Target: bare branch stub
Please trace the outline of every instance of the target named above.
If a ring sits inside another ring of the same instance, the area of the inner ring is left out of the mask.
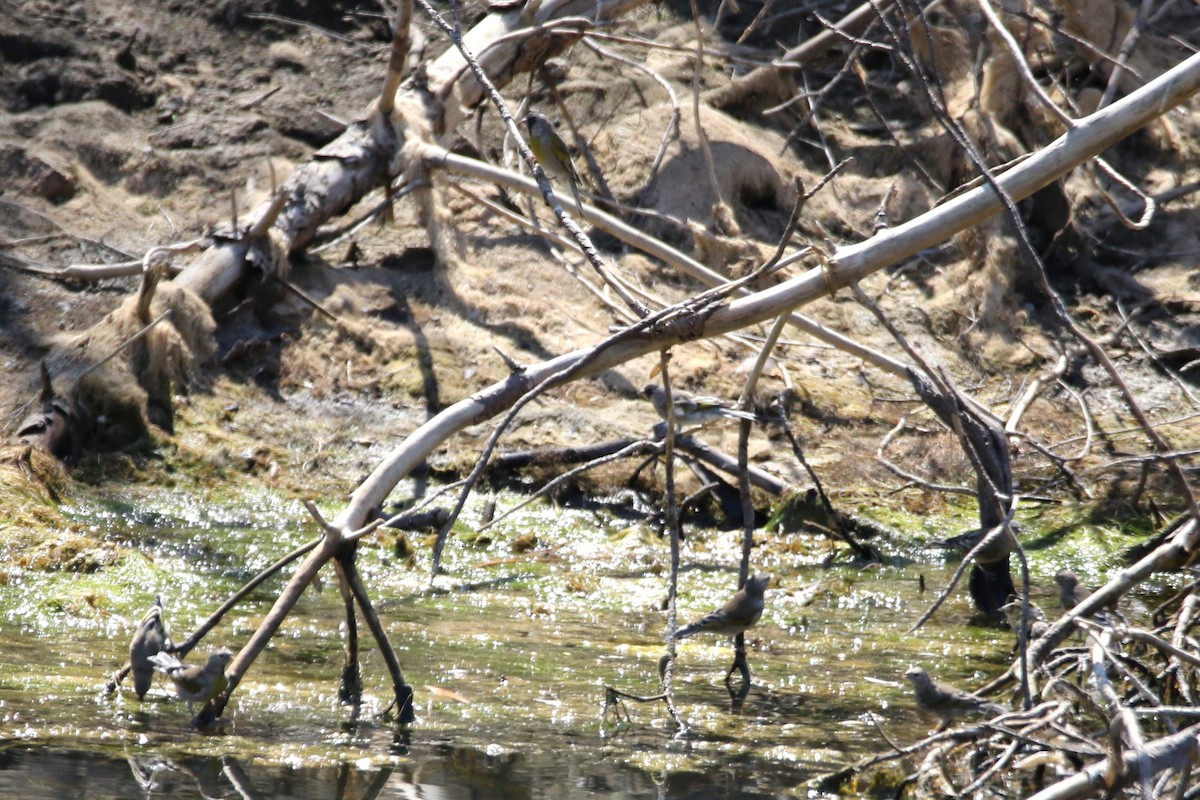
[[[994,416],[940,380],[938,385],[913,370],[909,376],[918,394],[948,427],[959,432],[964,439],[962,443],[977,472],[977,495],[981,530],[989,530],[1004,523],[1013,502],[1013,484],[1010,453],[1004,428]],[[986,563],[976,562],[972,567],[969,580],[971,594],[978,610],[991,616],[999,617],[1001,608],[1016,591],[1011,578],[1009,555],[1002,559]]]

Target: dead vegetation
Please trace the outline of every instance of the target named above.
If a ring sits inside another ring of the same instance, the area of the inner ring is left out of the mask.
[[[940,729],[923,740],[901,746],[827,778],[825,787],[834,790],[887,763],[901,759],[918,765],[900,784],[924,796],[997,796],[1013,793],[1040,800],[1113,794],[1147,797],[1193,797],[1196,790],[1193,771],[1200,748],[1196,687],[1200,672],[1200,647],[1189,632],[1196,624],[1198,581],[1193,579],[1151,612],[1151,629],[1129,622],[1116,608],[1115,599],[1153,569],[1143,560],[1052,625],[1042,608],[1014,603],[1014,629],[1021,631],[1014,649],[1018,657],[1009,672],[980,690],[1011,701],[986,721],[966,721],[949,730]]]

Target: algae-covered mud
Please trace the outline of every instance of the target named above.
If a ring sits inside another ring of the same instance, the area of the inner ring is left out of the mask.
[[[916,715],[902,672],[911,664],[968,687],[1000,672],[1011,660],[1012,635],[1006,630],[970,625],[969,601],[962,590],[917,634],[906,633],[954,569],[939,552],[896,545],[892,559],[880,565],[823,564],[832,552],[827,542],[759,532],[753,567],[773,575],[763,619],[748,635],[754,689],[736,706],[721,682],[733,651],[723,637],[701,636],[681,642],[675,674],[676,703],[689,730],[678,738],[660,702],[604,710],[605,686],[644,696],[658,693],[658,659],[665,650],[668,545],[653,532],[605,514],[530,506],[479,536],[463,524],[447,549],[444,572],[429,589],[429,549],[415,536],[415,559],[397,557],[393,539],[383,534],[364,545],[359,562],[416,697],[417,725],[403,731],[377,717],[391,697],[382,660],[366,640],[363,655],[367,702],[358,720],[336,700],[344,634],[337,588],[312,588],[238,689],[222,721],[199,733],[163,677],[140,703],[128,683],[112,696],[102,692],[110,674],[124,663],[133,629],[156,594],[162,595],[177,640],[258,571],[315,534],[301,504],[257,490],[236,498],[175,491],[76,501],[66,512],[122,555],[89,573],[8,568],[1,587],[3,672],[0,676],[0,788],[5,796],[60,797],[68,786],[89,786],[89,797],[163,796],[234,796],[240,779],[259,797],[332,797],[336,785],[383,786],[382,796],[420,796],[433,785],[455,796],[743,796],[811,796],[813,779],[888,747],[883,735],[909,742],[929,729]],[[694,530],[685,541],[678,616],[691,620],[720,604],[735,586],[740,533]],[[191,661],[218,646],[240,647],[273,601],[286,574],[263,585],[201,644]],[[1034,550],[1035,582],[1046,585],[1058,562]],[[518,498],[500,496],[501,510]]]

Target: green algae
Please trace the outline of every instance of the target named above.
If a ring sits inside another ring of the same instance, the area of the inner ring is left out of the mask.
[[[130,490],[119,496],[75,498],[61,509],[67,522],[124,555],[87,574],[16,569],[0,589],[0,644],[21,668],[0,678],[0,734],[6,741],[105,752],[129,751],[175,758],[224,756],[308,768],[351,762],[373,770],[407,764],[411,749],[448,741],[469,752],[515,753],[547,772],[564,758],[563,747],[583,758],[603,759],[615,773],[718,774],[733,761],[747,767],[766,790],[789,796],[817,777],[887,747],[880,730],[903,742],[924,734],[901,673],[918,663],[953,683],[976,686],[1008,667],[1012,642],[1008,631],[970,625],[970,601],[961,587],[918,635],[907,633],[955,568],[956,557],[896,541],[885,543],[891,554],[882,564],[829,563],[832,544],[814,537],[758,532],[752,567],[773,576],[763,620],[747,637],[754,684],[745,702],[734,704],[722,682],[733,651],[720,636],[681,641],[674,673],[676,704],[689,729],[677,737],[660,703],[625,705],[631,721],[619,726],[602,716],[606,685],[641,696],[658,692],[657,662],[665,650],[668,543],[650,529],[592,513],[536,503],[489,528],[487,543],[452,536],[444,553],[445,572],[429,586],[430,548],[417,546],[412,562],[396,558],[385,534],[364,539],[357,562],[415,695],[418,724],[397,745],[397,730],[377,717],[390,700],[391,688],[375,643],[363,638],[364,707],[356,722],[335,696],[342,662],[343,612],[336,587],[310,589],[236,692],[225,716],[208,736],[191,729],[187,711],[160,681],[142,704],[126,688],[108,697],[100,689],[120,665],[137,620],[156,594],[164,595],[177,639],[186,633],[258,570],[315,535],[315,525],[290,493],[249,486],[240,492],[194,485],[165,492]],[[688,530],[679,587],[679,620],[691,620],[720,604],[735,588],[741,533]],[[200,647],[241,646],[266,613],[290,571],[260,586]],[[1040,545],[1030,548],[1036,583],[1043,586],[1058,567],[1090,551]],[[470,502],[455,532],[474,532],[485,500]],[[514,555],[513,542],[533,533],[538,544]],[[497,496],[500,513],[522,499],[503,492]],[[1043,587],[1034,597],[1049,606],[1052,593]],[[957,520],[937,529],[937,537],[954,530]]]

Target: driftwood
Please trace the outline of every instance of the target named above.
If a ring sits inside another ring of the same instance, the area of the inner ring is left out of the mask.
[[[774,287],[729,302],[699,323],[684,316],[668,320],[635,336],[564,355],[533,366],[446,409],[413,432],[353,493],[349,503],[333,523],[335,530],[352,530],[388,495],[393,487],[451,434],[496,415],[549,378],[586,357],[591,363],[578,377],[592,374],[635,357],[702,336],[714,336],[771,318],[846,285],[936,243],[1000,210],[1000,201],[986,185],[967,192],[911,222],[883,231],[865,242],[836,250],[824,265]],[[1136,93],[1078,123],[1074,130],[1001,176],[998,182],[1014,199],[1026,197],[1093,155],[1193,94],[1200,86],[1200,56],[1195,56]],[[310,556],[276,603],[274,610],[231,665],[231,690],[288,612],[302,589],[337,548],[333,543]],[[218,699],[218,712],[227,696]]]
[[[919,759],[919,768],[904,781],[929,793],[959,796],[989,796],[987,792],[1019,784],[1022,795],[1043,800],[1112,796],[1121,788],[1137,786],[1141,797],[1184,796],[1184,791],[1195,788],[1193,768],[1200,756],[1200,691],[1200,645],[1190,633],[1200,619],[1200,580],[1159,606],[1153,631],[1127,625],[1115,615],[1094,615],[1152,573],[1171,570],[1200,542],[1200,526],[1190,519],[1174,529],[1169,540],[1052,623],[1047,623],[1026,654],[1018,647],[1017,661],[1004,676],[979,689],[981,695],[1009,688],[1024,669],[1030,694],[1011,693],[1014,708],[984,722],[965,724],[862,762],[827,778],[823,785],[831,791],[854,775],[899,758]],[[1087,638],[1082,646],[1066,641],[1074,630]],[[1108,730],[1108,741],[1094,739],[1095,730]],[[1177,721],[1189,724],[1180,731]]]
[[[829,258],[827,265],[744,298],[734,299],[708,317],[700,326],[689,320],[669,322],[613,345],[604,343],[534,365],[451,406],[413,432],[355,491],[341,519],[357,521],[435,447],[457,431],[495,416],[541,380],[602,349],[579,378],[596,373],[627,360],[695,338],[723,334],[770,318],[820,297],[939,242],[1001,210],[999,201],[989,187],[978,187],[903,225],[884,230],[865,242],[840,248]],[[1200,90],[1200,56],[1194,56],[1147,86],[1093,116],[1080,121],[1076,129],[1002,175],[999,182],[1014,199],[1025,198],[1106,147]]]

